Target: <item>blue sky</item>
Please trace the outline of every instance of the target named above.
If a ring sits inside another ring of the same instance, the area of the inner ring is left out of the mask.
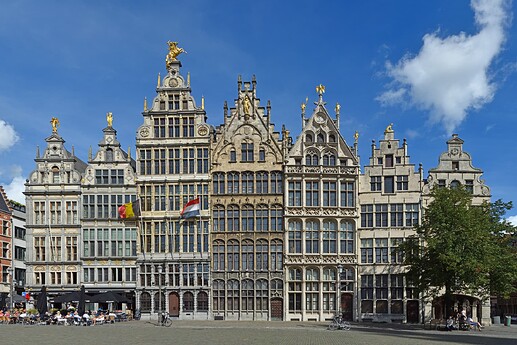
[[[45,147],[44,139],[51,134],[50,117],[57,116],[61,123],[59,131],[70,151],[74,145],[76,155],[86,161],[90,145],[95,150],[102,136],[107,111],[113,112],[119,140],[124,148],[135,146],[135,131],[142,121],[143,98],[153,99],[158,72],[164,75],[168,40],[177,41],[188,53],[180,56],[183,75],[190,71],[193,94],[199,104],[204,94],[209,124],[221,124],[224,100],[232,104],[237,92],[237,75],[248,81],[256,74],[258,95],[264,106],[271,99],[272,119],[278,131],[284,123],[295,138],[301,130],[300,105],[309,96],[309,105],[318,98],[314,87],[321,83],[326,86],[325,98],[331,111],[337,101],[341,104],[341,132],[350,145],[356,130],[360,133],[359,148],[362,165],[368,162],[371,140],[380,140],[387,125],[392,122],[397,139],[407,138],[409,153],[414,164],[422,163],[426,172],[436,166],[451,133],[457,133],[465,141],[464,149],[472,155],[474,166],[484,170],[484,178],[494,198],[517,202],[516,161],[517,30],[512,20],[516,5],[509,1],[422,0],[320,1],[22,1],[1,2],[0,12],[0,181],[11,198],[23,202],[23,183],[35,166],[36,146]],[[508,216],[517,216],[515,208]]]

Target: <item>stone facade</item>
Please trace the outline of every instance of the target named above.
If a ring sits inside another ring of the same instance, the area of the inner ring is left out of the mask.
[[[224,110],[224,123],[216,128],[211,146],[212,168],[211,211],[212,217],[211,221],[213,313],[216,318],[239,320],[271,320],[283,318],[284,295],[283,257],[284,245],[282,216],[283,212],[283,158],[287,143],[286,132],[280,137],[270,119],[270,103],[265,107],[261,105],[257,93],[255,76],[251,82],[242,82],[239,76],[238,85],[238,94],[230,110],[225,102]]]
[[[11,276],[10,272],[13,268],[12,245],[12,211],[6,194],[2,186],[0,186],[0,295],[2,303],[0,303],[0,308],[9,303],[8,294],[10,293],[11,283]]]
[[[138,260],[137,308],[141,308],[142,314],[150,315],[160,310],[167,310],[171,316],[183,319],[206,319],[211,317],[210,304],[211,293],[210,286],[209,228],[210,213],[209,208],[210,128],[206,123],[206,114],[202,104],[198,106],[191,94],[190,79],[180,74],[181,62],[174,60],[167,63],[167,75],[162,79],[159,75],[156,90],[157,94],[148,109],[145,101],[143,116],[144,123],[138,128],[136,141],[137,153],[137,184],[142,214],[138,225],[140,230]],[[200,217],[180,219],[180,211],[188,202],[200,198]]]
[[[349,147],[339,131],[339,105],[336,106],[336,118],[332,120],[326,107],[321,92],[314,111],[308,119],[305,118],[305,105],[302,106],[302,132],[288,152],[284,166],[285,206],[285,261],[286,293],[285,320],[321,321],[332,318],[339,309],[343,311],[347,319],[354,320],[354,297],[357,293],[357,261],[356,248],[358,208],[357,197],[359,170],[359,162],[356,143],[353,147]]]

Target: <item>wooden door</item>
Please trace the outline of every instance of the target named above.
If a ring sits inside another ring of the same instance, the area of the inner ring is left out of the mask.
[[[418,323],[419,321],[419,302],[415,300],[410,300],[408,301],[407,302],[407,323]]]
[[[353,321],[353,295],[349,293],[343,293],[341,297],[341,309],[343,317],[346,321]]]
[[[279,321],[283,320],[283,304],[282,299],[277,298],[271,300],[271,319]]]
[[[179,295],[176,293],[170,293],[169,296],[169,313],[171,317],[179,317]]]

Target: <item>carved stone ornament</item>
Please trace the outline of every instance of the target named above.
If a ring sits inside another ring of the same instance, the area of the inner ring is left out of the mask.
[[[148,137],[150,132],[148,127],[145,127],[140,130],[140,136],[143,137]]]

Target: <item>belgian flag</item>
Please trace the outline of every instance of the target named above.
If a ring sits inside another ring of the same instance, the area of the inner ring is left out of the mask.
[[[120,218],[124,219],[128,219],[137,218],[140,216],[140,200],[135,200],[135,201],[127,203],[119,207],[118,210]]]

